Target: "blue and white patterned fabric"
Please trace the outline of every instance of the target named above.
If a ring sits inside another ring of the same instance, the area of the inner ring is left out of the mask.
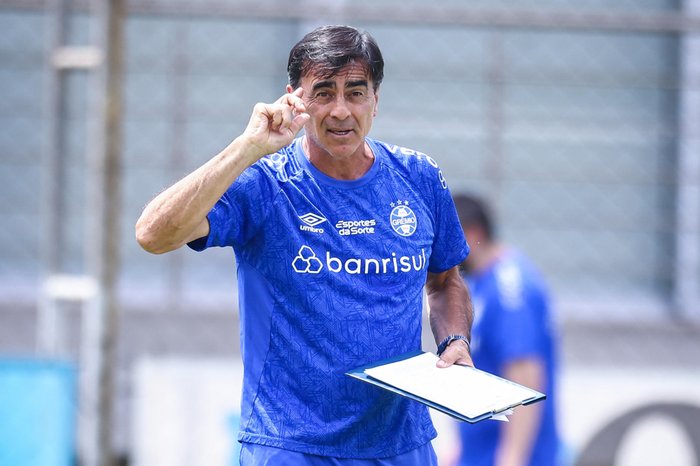
[[[242,174],[209,213],[210,235],[189,244],[196,251],[213,246],[233,246],[237,261],[244,383],[239,440],[311,454],[350,458],[390,457],[417,448],[434,438],[435,432],[425,407],[343,375],[350,369],[420,348],[423,286],[429,270],[438,274],[464,261],[468,250],[447,185],[435,161],[423,153],[366,139],[376,158],[370,170],[358,180],[342,181],[325,176],[306,159],[300,138],[277,153],[260,160]]]

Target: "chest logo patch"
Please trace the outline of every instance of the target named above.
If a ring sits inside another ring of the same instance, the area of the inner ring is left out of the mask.
[[[390,223],[393,230],[398,234],[405,237],[411,236],[416,231],[417,225],[417,218],[413,210],[408,205],[408,201],[403,202],[399,200],[396,204],[392,203],[393,208],[390,215]]]
[[[324,266],[313,250],[309,246],[303,245],[300,249],[297,254],[292,263],[293,270],[298,273],[305,273],[318,274]]]
[[[327,220],[323,217],[319,215],[310,212],[306,214],[299,217],[303,222],[312,227],[313,227]]]

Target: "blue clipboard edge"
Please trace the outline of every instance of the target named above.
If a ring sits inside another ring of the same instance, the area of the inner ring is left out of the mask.
[[[427,406],[450,416],[458,420],[470,423],[475,423],[492,417],[502,412],[520,405],[528,405],[546,399],[546,395],[531,389],[530,390],[534,391],[537,395],[520,403],[495,411],[489,412],[473,418],[468,417],[446,407],[381,381],[368,376],[364,370],[417,356],[425,352],[421,350],[415,351],[403,354],[350,370],[345,375],[381,388],[404,397],[417,401]]]

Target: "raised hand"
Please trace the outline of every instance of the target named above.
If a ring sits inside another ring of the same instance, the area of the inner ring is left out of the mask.
[[[302,99],[303,88],[299,87],[294,92],[285,94],[272,104],[260,103],[256,104],[247,127],[242,136],[247,139],[249,143],[257,149],[260,157],[270,154],[291,143],[310,117],[306,112],[305,104]]]

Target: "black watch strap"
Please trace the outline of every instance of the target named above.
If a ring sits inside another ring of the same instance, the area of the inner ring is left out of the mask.
[[[469,351],[470,351],[470,344],[469,340],[466,336],[457,334],[449,335],[441,341],[437,348],[437,356],[441,355],[450,344],[451,343],[456,340],[461,340],[465,342]]]

